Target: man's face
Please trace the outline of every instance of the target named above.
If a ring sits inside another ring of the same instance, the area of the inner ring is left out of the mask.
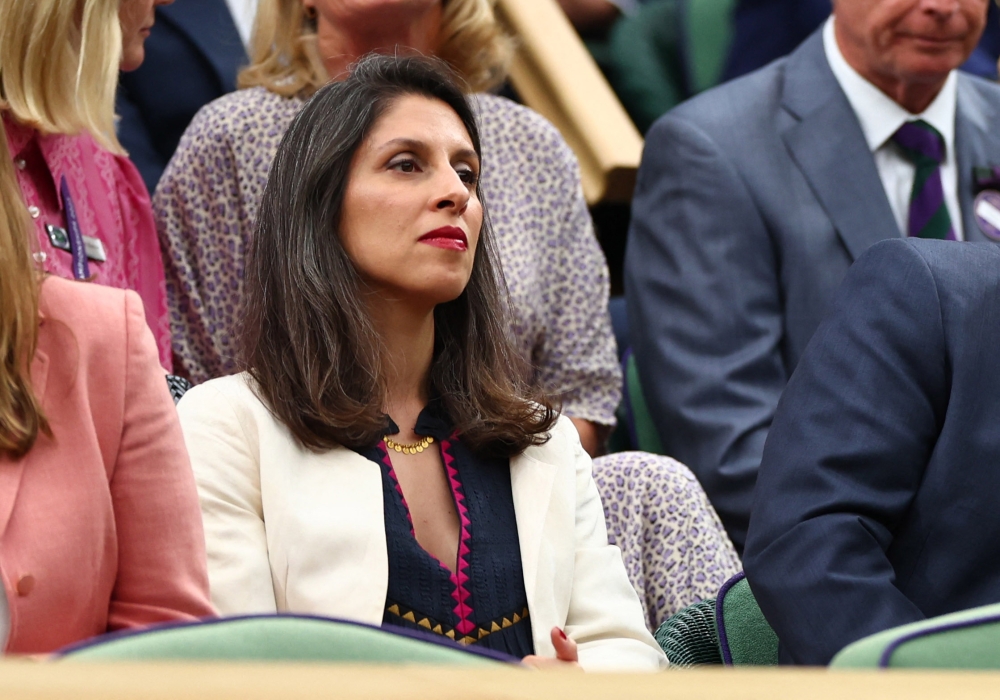
[[[838,39],[847,60],[863,75],[877,84],[883,82],[910,84],[939,82],[967,59],[977,44],[984,27],[989,0],[834,0]]]

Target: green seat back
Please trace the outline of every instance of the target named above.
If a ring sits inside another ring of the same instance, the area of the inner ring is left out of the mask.
[[[763,666],[778,665],[778,638],[766,620],[756,601],[744,574],[740,573],[724,585],[717,598],[716,603],[719,640],[723,661],[728,665],[752,665]]]
[[[719,647],[716,627],[715,600],[709,599],[695,604],[679,611],[661,624],[654,636],[670,662],[674,667],[688,667],[702,665],[719,665],[723,663]]]
[[[733,35],[733,16],[737,0],[653,0],[642,5],[636,12],[621,18],[613,25],[605,41],[588,41],[589,48],[639,130],[645,133],[655,120],[685,99],[718,84],[721,80]]]
[[[836,655],[830,664],[832,668],[879,668],[963,669],[1000,670],[1000,604],[993,604],[898,627],[867,637],[848,646]]]
[[[626,411],[626,416],[632,435],[633,449],[655,454],[664,454],[664,448],[644,397],[637,366],[634,356],[630,350],[626,352],[624,363],[625,389],[623,400]]]
[[[428,641],[406,632],[396,633],[365,625],[316,617],[279,615],[275,616],[253,616],[205,621],[200,623],[161,626],[138,632],[114,633],[67,648],[60,655],[69,661],[144,660],[263,661],[326,662],[395,664],[404,663],[467,666],[495,666],[502,655],[489,656],[483,653]]]
[[[635,13],[621,18],[612,26],[602,52],[596,51],[594,45],[590,47],[623,105],[640,131],[644,133],[655,120],[686,97],[684,66],[680,51],[680,0],[657,0],[645,4]]]
[[[682,17],[685,54],[689,87],[693,95],[720,84],[733,36],[733,17],[737,0],[686,0]]]

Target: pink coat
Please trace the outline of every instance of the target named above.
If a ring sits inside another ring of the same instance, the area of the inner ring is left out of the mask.
[[[52,274],[73,280],[71,253],[53,245],[46,230],[47,223],[67,229],[65,205],[60,194],[61,181],[65,176],[83,235],[100,239],[106,252],[106,262],[89,261],[89,271],[96,283],[136,291],[142,299],[148,324],[154,333],[162,365],[171,369],[171,343],[162,258],[148,193],[135,165],[126,157],[113,154],[100,147],[89,134],[69,135],[56,134],[44,135],[5,116],[3,121],[20,186],[38,233],[38,249],[45,257],[41,267]]]
[[[32,384],[53,430],[53,438],[40,435],[33,449],[19,461],[0,455],[0,573],[10,609],[10,632],[7,653],[40,653],[108,631],[170,620],[189,620],[214,614],[209,598],[203,530],[195,485],[178,419],[137,294],[48,276],[42,285],[39,339],[31,370]]]

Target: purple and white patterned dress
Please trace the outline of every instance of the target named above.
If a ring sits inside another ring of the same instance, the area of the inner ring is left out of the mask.
[[[556,129],[534,111],[495,95],[481,94],[473,98],[479,115],[483,153],[482,192],[494,227],[500,260],[513,303],[514,338],[535,369],[537,383],[560,400],[565,415],[611,426],[621,395],[621,373],[608,312],[609,285],[607,264],[595,236],[583,192],[576,158]],[[243,293],[244,258],[268,172],[283,133],[305,102],[256,87],[231,93],[205,106],[190,124],[157,187],[153,202],[163,252],[176,372],[189,376],[196,383],[236,371],[236,336]],[[667,458],[613,455],[595,460],[595,474],[611,485],[622,472],[636,488],[603,491],[611,538],[623,547],[630,574],[652,623],[685,605],[711,595],[740,565],[718,520],[693,477],[682,489],[674,482],[675,463]],[[675,522],[674,537],[688,538],[677,546],[643,545],[649,525]],[[677,535],[690,524],[679,513],[696,512],[706,521],[695,532]],[[707,566],[718,573],[705,572],[698,557],[712,559]],[[651,501],[643,494],[658,493]]]

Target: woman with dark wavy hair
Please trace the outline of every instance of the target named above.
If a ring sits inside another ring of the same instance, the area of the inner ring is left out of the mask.
[[[347,80],[321,88],[296,118],[283,138],[267,182],[247,267],[248,302],[243,331],[245,373],[207,382],[187,393],[179,408],[197,479],[206,529],[212,598],[224,614],[293,611],[410,628],[522,657],[534,665],[578,663],[585,668],[657,668],[665,659],[647,629],[617,548],[609,546],[600,499],[576,430],[531,384],[506,327],[506,294],[478,184],[482,154],[475,116],[443,63],[426,59],[370,56],[358,63]]]

